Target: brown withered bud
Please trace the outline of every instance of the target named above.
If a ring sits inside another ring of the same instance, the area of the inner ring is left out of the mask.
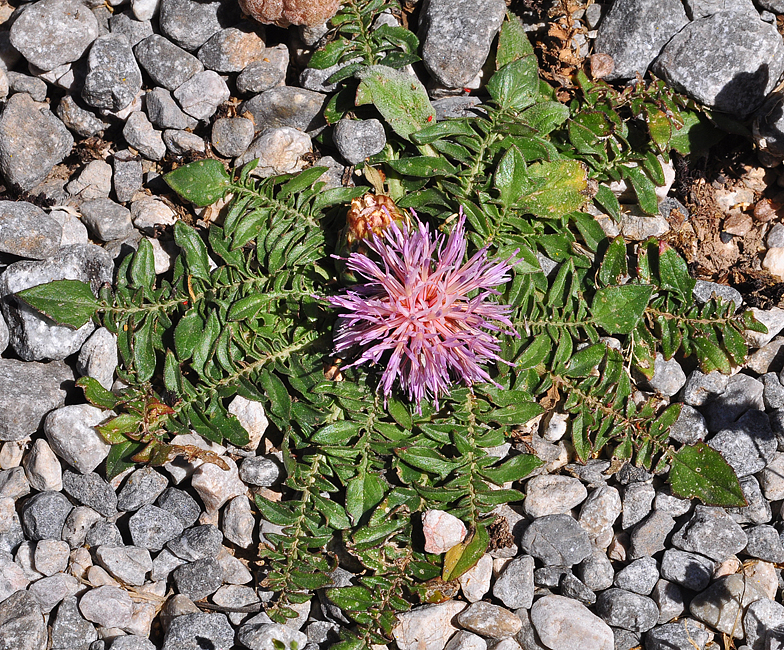
[[[274,24],[281,27],[286,27],[294,25],[316,26],[324,23],[333,17],[337,11],[341,0],[239,0],[240,7],[245,14],[264,24]]]

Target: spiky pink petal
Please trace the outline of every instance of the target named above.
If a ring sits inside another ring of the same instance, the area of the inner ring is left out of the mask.
[[[424,223],[415,223],[409,230],[392,223],[381,236],[375,235],[366,244],[378,260],[361,253],[351,253],[346,267],[367,279],[367,283],[350,288],[342,295],[328,298],[330,303],[345,310],[340,318],[334,342],[336,355],[357,354],[351,365],[386,362],[381,378],[381,387],[386,400],[396,379],[420,411],[422,400],[433,399],[436,405],[455,380],[467,385],[493,380],[482,365],[490,361],[502,361],[497,334],[517,334],[509,317],[512,308],[487,299],[498,294],[497,287],[507,282],[514,258],[492,262],[487,259],[487,248],[482,248],[460,267],[466,252],[463,211],[444,246],[442,235],[434,236]]]

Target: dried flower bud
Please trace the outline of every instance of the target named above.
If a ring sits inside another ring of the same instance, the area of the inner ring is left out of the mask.
[[[338,9],[341,0],[238,0],[242,11],[256,20],[265,24],[274,24],[284,28],[293,25],[317,26],[324,23],[332,18]]]

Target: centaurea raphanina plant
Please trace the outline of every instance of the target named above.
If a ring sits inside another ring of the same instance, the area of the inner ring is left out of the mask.
[[[343,295],[327,298],[331,304],[347,311],[340,318],[334,342],[336,354],[357,356],[349,367],[368,363],[378,364],[389,353],[380,386],[386,401],[396,379],[420,413],[422,400],[432,399],[437,409],[439,397],[448,393],[455,380],[468,386],[481,382],[494,382],[483,365],[489,362],[502,362],[498,334],[517,335],[510,318],[510,307],[490,300],[490,296],[499,294],[498,288],[510,279],[509,272],[515,261],[514,256],[500,261],[489,261],[487,247],[480,249],[466,262],[465,218],[462,211],[445,245],[442,235],[434,236],[427,225],[420,221],[402,229],[393,219],[381,236],[375,233],[365,241],[369,253],[354,252],[345,261],[348,269],[369,281],[352,287]]]

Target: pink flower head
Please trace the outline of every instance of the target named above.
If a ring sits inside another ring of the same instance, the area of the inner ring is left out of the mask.
[[[375,234],[365,243],[380,262],[362,253],[351,253],[346,267],[367,279],[367,283],[349,288],[344,295],[327,298],[331,304],[346,310],[340,319],[334,342],[336,354],[355,353],[359,357],[350,366],[368,362],[380,363],[386,352],[390,352],[380,381],[386,401],[396,377],[420,412],[423,399],[432,398],[438,408],[438,398],[446,393],[454,379],[467,385],[493,381],[482,365],[490,360],[501,361],[498,334],[517,334],[509,317],[511,308],[487,299],[498,292],[495,288],[507,282],[514,258],[492,262],[488,260],[486,247],[477,252],[461,267],[466,251],[463,211],[444,246],[442,235],[434,236],[426,225],[420,222],[402,230],[394,221],[381,236]]]

